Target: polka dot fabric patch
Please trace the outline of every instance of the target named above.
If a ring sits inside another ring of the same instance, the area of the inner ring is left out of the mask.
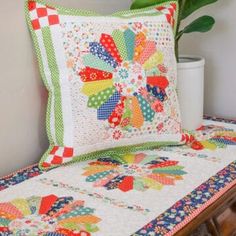
[[[49,93],[47,120],[47,129],[50,145],[40,162],[40,168],[45,169],[52,168],[72,162],[98,158],[108,154],[119,155],[123,153],[153,148],[162,145],[180,144],[182,136],[178,102],[176,91],[176,61],[174,51],[174,40],[178,7],[177,1],[167,1],[145,9],[122,11],[105,17],[94,12],[75,9],[67,9],[59,6],[48,4],[40,0],[29,0],[26,4],[26,14],[39,62],[41,74]],[[106,175],[111,176],[110,170],[107,170]],[[129,183],[127,179],[120,182]]]

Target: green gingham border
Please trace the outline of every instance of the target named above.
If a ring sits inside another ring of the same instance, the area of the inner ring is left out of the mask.
[[[60,74],[56,59],[55,53],[56,53],[54,48],[53,46],[53,42],[51,34],[50,27],[45,27],[41,29],[42,33],[43,41],[47,56],[48,66],[50,71],[52,84],[54,91],[53,95],[54,97],[54,104],[55,124],[55,131],[56,143],[60,146],[64,146],[63,139],[64,130],[63,125],[63,121],[62,106],[61,99],[60,78]]]
[[[48,149],[40,160],[39,165],[40,168],[43,169],[42,164],[47,158],[55,145],[62,147],[64,146],[63,139],[63,121],[61,105],[61,100],[60,87],[58,69],[56,64],[55,53],[51,37],[50,27],[46,27],[42,29],[43,40],[47,56],[49,67],[51,74],[51,78],[54,90],[56,89],[56,97],[55,94],[55,90],[53,93],[51,90],[46,77],[43,66],[43,62],[39,45],[36,34],[32,27],[28,7],[28,0],[25,0],[25,9],[26,19],[32,36],[37,57],[39,65],[41,75],[44,83],[49,93],[47,109],[46,120],[46,125],[47,133],[50,145]],[[153,6],[136,10],[131,10],[121,11],[108,15],[103,16],[95,12],[91,11],[69,8],[62,7],[54,4],[49,3],[43,0],[32,0],[35,2],[49,6],[55,8],[58,12],[59,15],[83,16],[106,17],[126,18],[127,19],[136,17],[151,16],[157,16],[162,13],[148,14],[141,14],[144,12],[154,9],[159,6],[164,4],[168,4],[175,3],[177,7],[176,12],[176,17],[178,17],[178,1],[176,0],[166,1],[164,0],[157,4]],[[141,144],[135,145],[121,146],[114,148],[107,149],[99,151],[92,152],[78,156],[74,156],[70,162],[63,164],[64,165],[75,162],[80,161],[84,161],[90,159],[94,159],[106,155],[114,156],[115,157],[127,152],[139,151],[143,150],[156,148],[165,145],[179,145],[181,142],[147,142]],[[55,133],[56,139],[54,142],[52,135],[50,127],[50,123],[51,107],[52,99],[54,99],[55,129]],[[53,66],[56,70],[57,74],[50,68]],[[174,34],[175,36],[176,25],[175,23],[174,30]],[[58,166],[56,165],[49,168],[54,168]],[[126,14],[132,14],[127,17]]]

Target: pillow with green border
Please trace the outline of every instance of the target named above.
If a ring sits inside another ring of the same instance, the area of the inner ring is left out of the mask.
[[[176,1],[166,1],[155,6],[137,10],[122,11],[108,16],[103,16],[90,11],[66,8],[50,4],[40,0],[31,0],[26,2],[26,17],[33,39],[42,78],[49,92],[46,123],[50,145],[40,162],[40,167],[44,169],[56,167],[69,162],[80,161],[106,155],[117,155],[127,152],[158,147],[165,144],[179,144],[182,138],[181,129],[180,115],[176,91],[176,61],[174,51],[174,39],[178,6]]]

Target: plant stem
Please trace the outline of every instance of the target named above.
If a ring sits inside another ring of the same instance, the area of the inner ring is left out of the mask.
[[[178,46],[179,43],[177,39],[175,42],[175,55],[177,63],[179,62],[179,51],[178,53],[179,49],[179,44]]]
[[[180,26],[182,17],[182,13],[183,11],[187,0],[179,0],[179,9],[177,23],[176,30],[175,45],[175,52],[177,63],[179,60],[179,45],[178,45],[180,37],[182,37],[179,34]]]

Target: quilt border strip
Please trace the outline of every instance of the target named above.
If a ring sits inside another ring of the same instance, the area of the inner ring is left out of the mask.
[[[38,164],[34,164],[24,168],[23,168],[8,175],[1,178],[0,179],[0,191],[4,190],[10,187],[25,181],[29,179],[39,175],[45,172],[47,172],[39,169]]]
[[[189,194],[177,202],[171,207],[163,213],[136,232],[132,236],[157,235],[165,235],[169,236],[176,233],[188,224],[192,220],[209,206],[222,196],[226,192],[236,185],[236,161],[229,165],[195,189]],[[39,170],[38,164],[35,164],[19,170],[9,175],[0,178],[0,191],[8,188],[11,186],[18,184],[36,176],[40,175],[47,171]],[[232,120],[220,118],[205,116],[204,119],[215,121],[228,123],[232,124],[236,124],[236,120]]]

